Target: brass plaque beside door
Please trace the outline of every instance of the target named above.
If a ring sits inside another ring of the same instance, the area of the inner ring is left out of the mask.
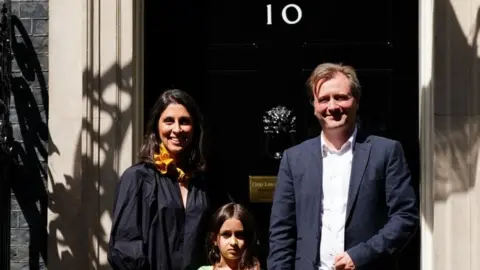
[[[255,203],[271,203],[273,200],[274,191],[276,183],[276,176],[249,176],[249,190],[250,202]]]

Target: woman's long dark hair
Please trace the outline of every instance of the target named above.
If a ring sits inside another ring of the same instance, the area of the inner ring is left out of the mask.
[[[204,171],[206,166],[204,143],[204,120],[200,110],[194,99],[190,95],[183,91],[178,89],[168,89],[159,96],[151,110],[149,120],[147,124],[146,133],[144,138],[144,142],[139,151],[139,157],[143,162],[153,163],[153,155],[159,152],[159,146],[161,141],[158,132],[158,122],[161,115],[170,104],[180,104],[184,106],[192,118],[193,128],[193,136],[192,141],[188,147],[182,155],[185,159],[183,161],[188,168],[186,169]]]
[[[219,249],[214,243],[217,236],[220,232],[221,227],[225,221],[231,218],[235,218],[243,223],[245,247],[240,259],[239,265],[239,269],[255,269],[258,265],[258,261],[255,255],[257,240],[256,228],[253,216],[248,211],[245,207],[240,204],[232,203],[228,203],[217,210],[213,216],[207,241],[208,259],[211,264],[214,265],[220,262],[221,255]]]

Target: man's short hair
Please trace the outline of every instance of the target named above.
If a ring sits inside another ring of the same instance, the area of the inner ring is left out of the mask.
[[[306,82],[309,96],[310,100],[313,100],[315,98],[314,94],[315,88],[317,84],[320,80],[326,80],[330,79],[336,75],[334,74],[341,73],[343,74],[349,79],[352,95],[359,102],[361,95],[361,86],[357,77],[356,71],[353,67],[339,63],[322,63],[315,68]]]

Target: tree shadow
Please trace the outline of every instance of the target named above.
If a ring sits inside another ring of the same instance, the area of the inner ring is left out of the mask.
[[[111,87],[118,88],[123,99],[134,99],[128,89],[132,89],[131,78],[123,78],[118,82],[118,74],[132,74],[132,63],[122,67],[117,62],[100,76],[89,70],[85,70],[83,75],[84,83],[89,83],[91,88],[84,92],[84,98],[88,100],[90,111],[87,115],[102,115],[102,124],[93,119],[84,117],[82,131],[78,136],[73,171],[73,175],[64,175],[64,180],[56,181],[51,173],[49,178],[51,183],[53,196],[49,209],[53,214],[49,224],[49,232],[58,242],[50,244],[50,263],[57,269],[111,269],[105,259],[99,259],[99,252],[105,254],[108,250],[108,244],[109,234],[115,188],[119,176],[117,156],[125,142],[128,126],[119,125],[125,115],[129,117],[132,111],[132,104],[122,109],[116,104],[108,103],[104,97]],[[81,201],[82,208],[79,213],[66,206],[69,201],[76,205]],[[87,139],[91,141],[86,146],[96,145],[99,149],[89,149],[96,152],[85,153],[84,144]],[[72,221],[79,221],[80,225],[72,226]],[[104,123],[108,123],[108,128],[98,127]],[[93,179],[87,179],[87,175]]]
[[[480,75],[480,63],[477,40],[480,30],[480,7],[477,11],[475,23],[469,33],[465,33],[449,0],[435,1],[434,29],[435,35],[434,62],[434,103],[435,120],[434,171],[434,201],[445,201],[452,195],[456,193],[465,193],[471,190],[475,185],[479,167],[478,155],[480,147],[480,93],[478,88]]]
[[[13,151],[19,164],[13,169],[11,184],[12,191],[19,205],[29,229],[28,245],[28,261],[29,269],[41,269],[43,260],[47,264],[46,248],[47,244],[47,208],[48,200],[46,186],[47,145],[49,134],[47,122],[48,110],[48,94],[47,85],[37,54],[26,30],[18,17],[11,15],[12,36],[12,49],[14,56],[14,60],[21,74],[14,74],[12,78],[12,96],[11,119],[13,134],[15,139]]]

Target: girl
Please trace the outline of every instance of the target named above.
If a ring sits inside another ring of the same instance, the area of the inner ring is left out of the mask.
[[[212,265],[200,267],[199,270],[259,270],[260,266],[258,261],[254,255],[254,251],[257,240],[253,218],[249,212],[241,204],[230,203],[223,206],[217,210],[213,217],[211,228],[208,239],[208,259]]]

